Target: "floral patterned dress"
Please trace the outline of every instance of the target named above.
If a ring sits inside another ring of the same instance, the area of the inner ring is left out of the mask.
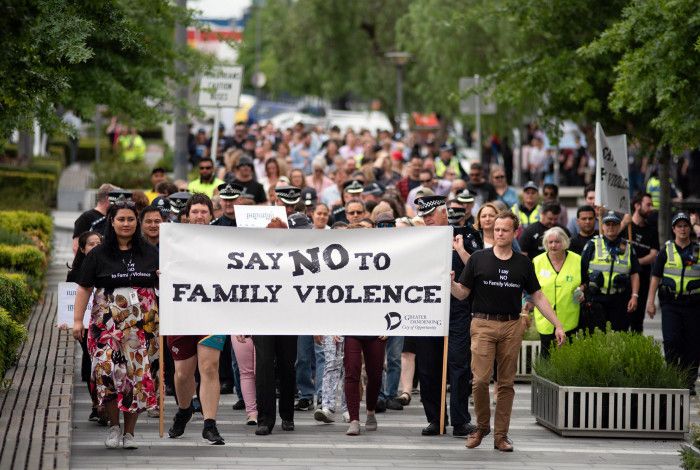
[[[126,412],[139,412],[157,407],[156,388],[154,378],[155,370],[150,366],[158,354],[157,344],[158,324],[158,304],[155,288],[135,287],[118,289],[95,288],[94,298],[89,329],[88,349],[92,358],[92,368],[97,390],[98,401],[101,406],[110,401],[116,399],[119,410]],[[134,291],[138,299],[138,304],[130,305],[125,296],[129,290]]]

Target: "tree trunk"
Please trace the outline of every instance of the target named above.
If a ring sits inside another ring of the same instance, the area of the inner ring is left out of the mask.
[[[175,137],[174,160],[174,175],[175,179],[187,179],[189,152],[187,146],[188,140],[187,112],[185,108],[189,91],[187,85],[177,84],[177,98],[181,101],[177,106],[175,110]],[[186,30],[185,26],[181,24],[177,24],[175,30],[175,39],[176,47],[184,47],[186,44]],[[177,0],[177,6],[184,8],[187,6],[187,0]],[[177,63],[178,71],[183,72],[183,63]]]
[[[30,129],[24,131],[20,131],[19,136],[17,150],[17,156],[19,162],[29,162],[33,155],[33,134]]]
[[[671,187],[669,179],[669,168],[671,161],[671,153],[669,145],[663,145],[661,149],[658,161],[658,175],[660,182],[660,203],[658,225],[660,241],[660,247],[668,240],[671,239]]]

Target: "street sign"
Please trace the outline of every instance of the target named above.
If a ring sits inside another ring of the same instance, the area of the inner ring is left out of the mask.
[[[206,75],[201,78],[200,85],[199,100],[198,104],[201,107],[238,108],[243,74],[243,66],[221,66],[213,69],[210,75]]]
[[[465,97],[460,100],[460,114],[473,115],[477,114],[477,107],[480,108],[479,112],[483,115],[490,115],[495,114],[497,109],[496,104],[492,99],[493,89],[489,89],[483,94],[478,96],[474,94]],[[467,93],[470,89],[478,85],[478,79],[474,77],[462,77],[459,81],[459,91],[460,95]],[[477,103],[477,98],[480,98],[480,103]]]

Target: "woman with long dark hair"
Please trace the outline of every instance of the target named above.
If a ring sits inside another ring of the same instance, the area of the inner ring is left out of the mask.
[[[80,271],[85,258],[90,251],[101,243],[103,238],[100,233],[92,231],[86,231],[79,236],[78,241],[78,249],[72,263],[66,267],[70,268],[66,279],[67,282],[77,282],[79,277]],[[107,424],[106,418],[98,413],[97,404],[97,399],[94,379],[91,372],[91,358],[87,348],[87,337],[85,334],[80,342],[82,350],[81,375],[82,381],[87,383],[89,392],[92,399],[92,410],[89,416],[89,421],[97,421],[103,425]]]
[[[158,254],[156,248],[143,240],[136,208],[132,201],[117,201],[107,214],[107,228],[104,243],[90,251],[84,260],[78,280],[79,285],[75,301],[73,335],[80,341],[85,333],[82,320],[90,296],[94,290],[93,304],[87,340],[92,362],[98,403],[105,411],[111,424],[105,444],[107,448],[133,449],[138,447],[134,439],[134,431],[139,413],[157,407],[156,392],[149,358],[155,355],[153,338],[157,334],[158,308],[155,290],[157,286]],[[124,416],[124,434],[120,426],[120,410]]]

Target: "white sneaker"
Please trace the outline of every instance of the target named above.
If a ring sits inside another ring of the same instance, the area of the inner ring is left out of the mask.
[[[126,449],[137,449],[138,447],[137,443],[135,441],[134,436],[130,433],[125,433],[123,436],[123,448]]]
[[[160,413],[158,408],[154,408],[152,409],[148,409],[147,412],[147,416],[150,418],[158,418],[160,417]]]
[[[119,448],[122,443],[120,426],[116,425],[110,427],[108,431],[108,436],[106,440],[105,439],[105,444],[106,448],[110,449],[114,449]]]
[[[315,410],[314,415],[314,419],[317,421],[329,424],[334,422],[333,413],[327,408],[320,408]]]
[[[342,413],[343,418],[343,422],[348,423],[350,422],[350,416],[348,411],[346,411]]]

